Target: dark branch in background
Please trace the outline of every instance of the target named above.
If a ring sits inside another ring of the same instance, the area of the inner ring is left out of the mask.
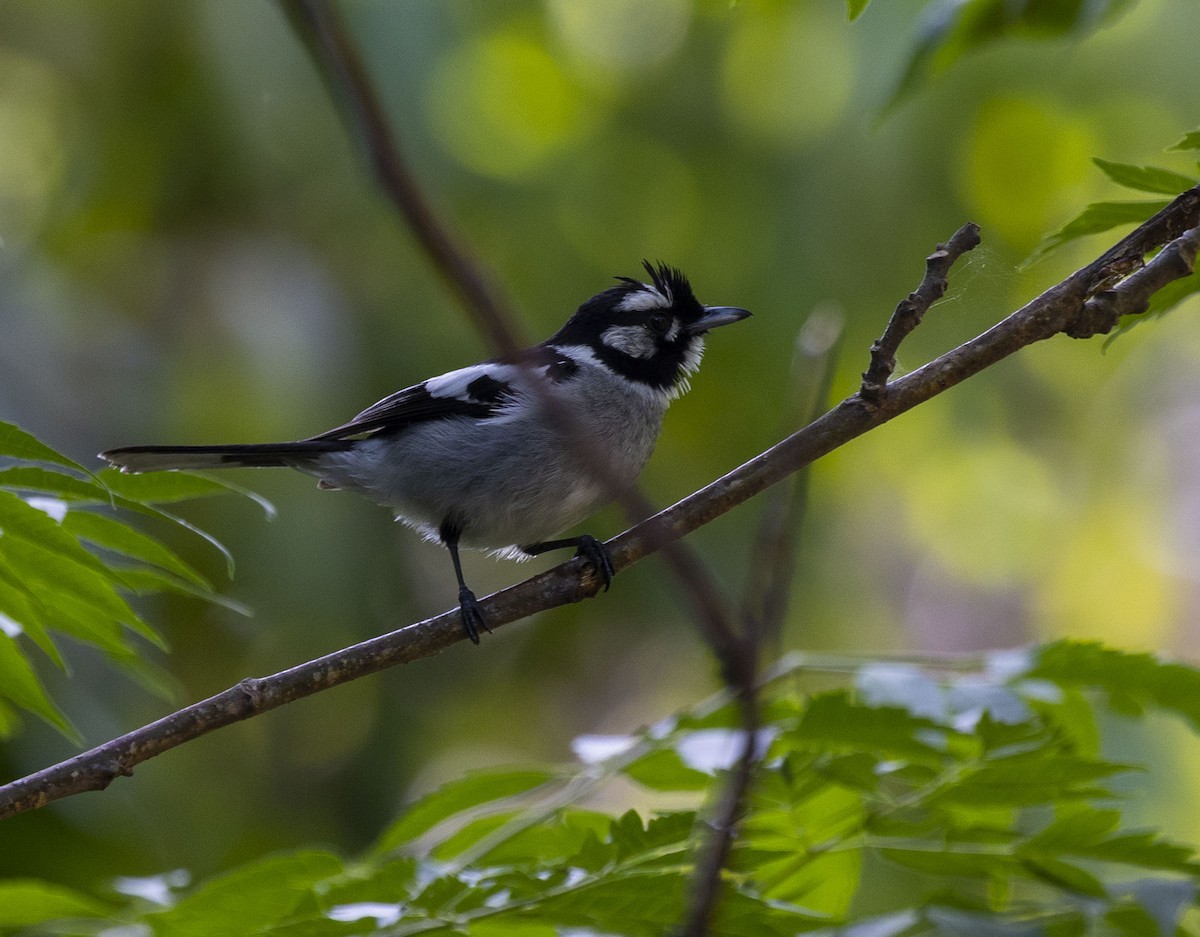
[[[723,787],[720,800],[697,860],[692,882],[692,894],[680,937],[704,937],[708,932],[721,895],[721,882],[737,832],[737,825],[744,811],[746,802],[762,752],[759,745],[760,711],[756,684],[737,691],[743,737],[742,748],[733,771]]]
[[[1107,278],[1106,268],[1118,259],[1141,258],[1183,236],[1177,249],[1184,258],[1199,236],[1194,229],[1200,221],[1200,186],[1190,189],[1100,257],[979,336],[889,384],[878,405],[868,405],[856,394],[745,464],[608,542],[616,571],[624,570],[662,544],[678,540],[837,448],[947,390],[1024,347],[1075,327],[1094,288]],[[137,764],[201,735],[300,698],[398,664],[430,656],[464,639],[457,609],[267,677],[249,680],[156,722],[0,788],[0,818],[40,807],[55,799],[107,787],[117,776],[130,774]],[[482,608],[493,628],[595,594],[599,586],[586,562],[576,559],[480,600]],[[1160,284],[1142,278],[1129,287],[1131,298],[1143,303]],[[1180,268],[1175,279],[1189,273]]]
[[[897,305],[881,338],[872,344],[870,365],[863,376],[860,398],[870,404],[878,401],[896,366],[896,353],[901,342],[916,328],[931,305],[943,296],[947,287],[947,276],[950,268],[962,254],[973,249],[980,243],[979,227],[973,223],[968,223],[958,230],[947,243],[938,245],[934,253],[926,258],[926,274],[917,289]]]
[[[495,349],[512,355],[526,344],[512,326],[514,320],[483,267],[440,219],[417,183],[389,129],[384,110],[338,14],[329,3],[318,0],[278,0],[307,47],[352,133],[363,144],[377,178],[446,282],[455,291]]]
[[[742,612],[743,653],[760,667],[766,643],[778,644],[790,596],[796,552],[796,539],[802,526],[807,499],[807,466],[775,489],[763,507],[759,530],[753,544]],[[731,687],[738,705],[743,736],[740,754],[722,791],[697,859],[689,905],[680,937],[701,937],[708,933],[721,893],[722,874],[728,860],[763,751],[760,744],[761,716],[757,683]],[[840,315],[818,310],[809,316],[798,335],[790,380],[791,385],[783,416],[786,428],[811,421],[826,407],[842,325]]]
[[[805,468],[769,493],[761,512],[761,519],[752,549],[743,614],[745,619],[756,623],[764,641],[777,648],[789,600],[798,534],[803,528],[807,504],[809,470]],[[813,421],[826,409],[842,334],[843,318],[839,311],[819,307],[809,315],[798,334],[789,382],[790,386],[780,431],[786,433]]]

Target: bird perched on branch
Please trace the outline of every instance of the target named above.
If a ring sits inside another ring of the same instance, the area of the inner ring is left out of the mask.
[[[679,269],[644,262],[650,283],[627,278],[583,303],[556,335],[516,356],[499,358],[437,376],[386,397],[341,426],[296,442],[199,446],[131,446],[104,451],[99,456],[126,472],[237,467],[290,467],[319,478],[319,487],[355,491],[393,510],[399,520],[448,548],[454,565],[464,632],[476,644],[487,624],[462,574],[459,545],[518,559],[573,546],[608,588],[614,571],[606,547],[590,535],[550,539],[585,518],[635,480],[653,451],[668,404],[688,389],[688,377],[699,365],[707,331],[751,315],[742,308],[701,305]]]

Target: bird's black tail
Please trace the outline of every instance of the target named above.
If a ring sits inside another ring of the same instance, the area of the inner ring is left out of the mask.
[[[238,467],[302,467],[315,461],[323,453],[347,449],[353,444],[350,440],[306,440],[282,443],[218,445],[208,446],[167,446],[157,445],[122,447],[100,453],[99,457],[128,473],[183,469],[204,469]]]

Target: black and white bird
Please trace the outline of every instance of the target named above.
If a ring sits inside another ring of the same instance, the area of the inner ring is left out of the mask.
[[[464,581],[458,547],[481,548],[509,558],[522,559],[554,549],[573,547],[591,563],[606,589],[614,572],[605,546],[589,535],[551,540],[613,498],[615,487],[632,483],[649,460],[670,402],[688,389],[688,377],[699,367],[706,332],[751,315],[742,308],[701,305],[684,275],[675,268],[643,262],[651,283],[626,278],[583,303],[556,334],[515,358],[498,358],[434,377],[386,397],[341,426],[296,442],[202,446],[132,446],[105,451],[99,456],[126,472],[237,467],[290,467],[319,478],[319,487],[355,491],[391,509],[399,520],[449,549],[457,580],[464,633],[476,644],[486,624],[474,595]]]

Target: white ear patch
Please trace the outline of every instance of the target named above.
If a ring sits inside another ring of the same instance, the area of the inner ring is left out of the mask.
[[[653,309],[666,309],[670,307],[670,300],[650,286],[644,286],[643,289],[630,293],[619,305],[619,309],[625,311],[647,311]]]
[[[600,337],[603,344],[631,357],[638,358],[650,358],[656,353],[656,345],[654,339],[643,326],[613,326],[604,330]]]

